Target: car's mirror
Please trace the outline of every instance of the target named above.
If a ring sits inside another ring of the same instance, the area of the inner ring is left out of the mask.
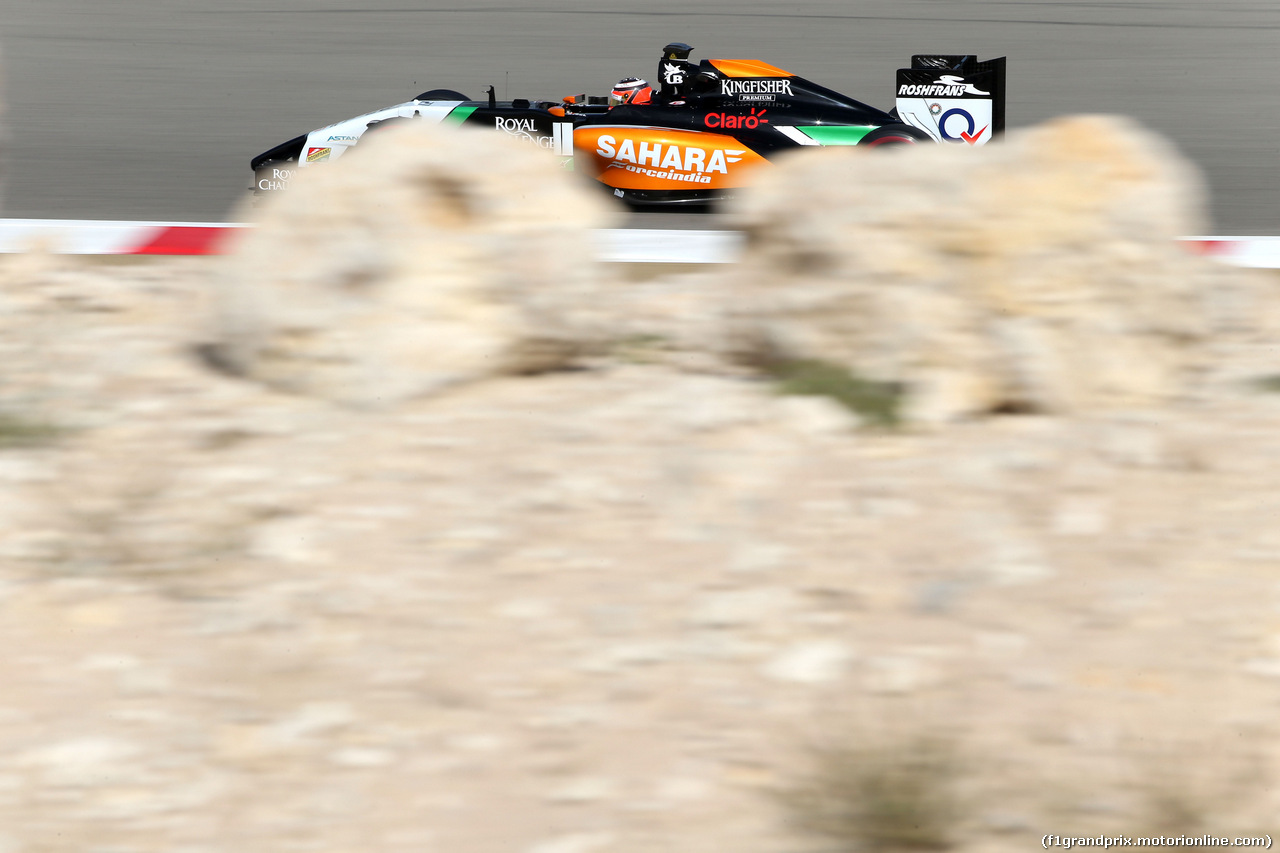
[[[701,72],[694,76],[690,82],[690,91],[695,94],[700,96],[704,96],[711,93],[717,88],[718,78],[713,73],[707,72]]]

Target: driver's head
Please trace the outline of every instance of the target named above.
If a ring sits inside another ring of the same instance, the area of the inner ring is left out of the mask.
[[[609,96],[609,103],[610,107],[628,104],[646,104],[651,101],[652,89],[646,81],[640,78],[629,77],[621,80],[613,87]]]

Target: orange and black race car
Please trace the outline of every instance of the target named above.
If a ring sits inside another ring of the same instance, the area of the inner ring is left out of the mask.
[[[321,128],[270,149],[252,160],[255,193],[283,191],[295,171],[338,158],[372,128],[412,119],[489,128],[543,148],[635,208],[685,208],[707,207],[750,181],[750,173],[777,153],[806,146],[857,145],[863,146],[906,145],[928,142],[983,145],[1004,131],[1005,57],[984,61],[968,55],[916,55],[909,68],[897,71],[896,106],[886,112],[758,60],[688,60],[693,48],[681,42],[664,47],[654,88],[634,77],[621,82],[610,97],[571,96],[558,101],[496,100],[491,86],[486,100],[475,101],[453,90],[426,91],[411,101]]]

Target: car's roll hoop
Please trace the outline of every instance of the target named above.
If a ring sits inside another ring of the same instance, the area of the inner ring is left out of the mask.
[[[666,102],[678,101],[687,97],[687,83],[696,70],[696,66],[688,61],[689,56],[695,48],[683,42],[674,42],[665,45],[658,67],[658,79],[660,83],[659,99]]]

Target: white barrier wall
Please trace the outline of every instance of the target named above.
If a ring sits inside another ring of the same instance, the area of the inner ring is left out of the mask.
[[[235,230],[253,226],[241,223],[180,223],[79,220],[0,219],[0,253],[43,251],[59,254],[103,255],[188,255],[221,254]],[[711,264],[734,262],[743,239],[738,232],[720,230],[610,229],[596,232],[600,260],[613,263]],[[1231,265],[1254,268],[1280,269],[1280,237],[1216,236],[1195,236],[1181,239],[1190,251],[1211,256]]]

